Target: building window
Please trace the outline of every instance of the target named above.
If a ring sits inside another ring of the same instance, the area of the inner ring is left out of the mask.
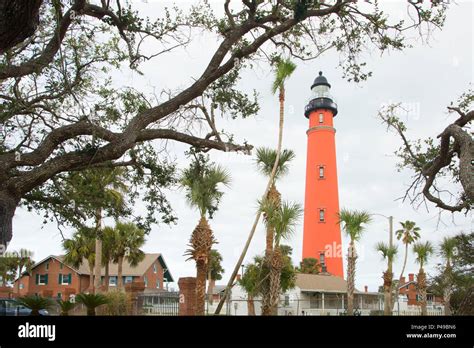
[[[60,270],[64,269],[63,268],[63,264],[61,262],[60,264]]]
[[[66,285],[71,284],[72,275],[71,274],[65,275],[63,274],[59,274],[58,281],[59,284],[62,285]]]
[[[45,270],[48,271],[49,269],[49,263],[48,261],[45,265]]]
[[[127,276],[125,277],[124,278],[124,283],[132,283],[133,281],[133,277],[131,276]]]
[[[117,276],[113,276],[109,277],[109,286],[116,286],[117,284]]]
[[[143,276],[145,277],[142,279],[144,279],[145,287],[148,287],[148,280],[147,276]]]
[[[24,289],[24,284],[21,283],[19,287],[20,289]]]
[[[321,265],[325,264],[325,256],[324,252],[321,252],[320,255],[320,263]]]
[[[324,118],[323,113],[320,113],[319,116],[319,123],[323,123],[324,122]]]
[[[320,165],[322,166],[319,166],[319,178],[322,179],[324,178],[324,166]]]
[[[324,209],[320,209],[319,212],[319,220],[320,222],[324,222],[325,220],[325,211]]]
[[[154,263],[153,268],[153,273],[155,273],[156,275],[157,271],[157,267],[156,263]]]
[[[156,288],[160,288],[160,281],[158,278],[156,281]]]
[[[40,285],[47,285],[48,283],[48,275],[37,275],[37,284]]]
[[[61,292],[58,292],[57,295],[57,299],[61,299],[62,297],[62,296]]]
[[[290,297],[289,295],[285,295],[284,304],[284,306],[289,306],[290,304]]]

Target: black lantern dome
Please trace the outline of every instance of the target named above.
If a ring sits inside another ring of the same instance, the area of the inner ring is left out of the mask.
[[[317,109],[326,109],[332,111],[334,117],[338,114],[337,105],[333,100],[330,91],[331,86],[327,80],[323,75],[322,71],[320,71],[318,76],[315,79],[311,87],[312,93],[311,101],[308,104],[305,109],[305,115],[308,119],[311,112]]]

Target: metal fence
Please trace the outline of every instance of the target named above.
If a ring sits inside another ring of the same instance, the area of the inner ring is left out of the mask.
[[[179,292],[164,292],[162,293],[154,293],[146,294],[146,293],[138,295],[137,304],[138,314],[144,315],[148,315],[177,316],[179,311]]]

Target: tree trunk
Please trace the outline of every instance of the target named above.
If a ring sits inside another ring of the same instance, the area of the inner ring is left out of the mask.
[[[205,292],[206,286],[207,268],[207,264],[206,260],[202,259],[198,259],[196,262],[197,275],[196,284],[196,315],[205,315],[205,297],[206,299]]]
[[[247,304],[248,312],[248,316],[255,316],[255,306],[254,299],[252,295],[248,294]]]
[[[417,278],[417,284],[418,288],[419,300],[421,308],[421,315],[426,317],[427,313],[426,292],[426,275],[422,267],[419,271]]]
[[[123,267],[123,256],[119,256],[117,261],[118,265],[117,270],[117,289],[120,290],[122,289],[123,285],[122,277]]]
[[[219,314],[229,294],[231,288],[238,273],[242,263],[245,257],[258,224],[261,214],[259,211],[256,216],[252,227],[246,242],[238,261],[228,282],[224,293],[216,309],[215,314]],[[283,134],[284,116],[284,91],[283,87],[280,91],[280,104],[279,127],[278,139],[275,163],[274,164],[264,193],[262,197],[263,198],[267,197],[269,191],[273,182],[274,182],[276,172],[280,158],[282,143]]]
[[[109,288],[109,263],[108,261],[105,265],[105,271],[104,278],[105,286],[105,292],[108,292]]]
[[[102,255],[102,240],[100,235],[102,226],[102,209],[98,208],[96,211],[96,222],[95,231],[96,235],[95,246],[95,277],[94,286],[95,292],[100,292],[101,282]]]
[[[280,298],[281,282],[281,275],[283,263],[281,250],[278,245],[274,251],[272,259],[272,266],[270,274],[270,291],[271,311],[271,315],[278,315],[278,306]]]
[[[215,280],[211,278],[211,270],[209,270],[208,275],[209,282],[208,287],[208,301],[209,305],[212,305],[213,303],[213,290],[215,286]]]
[[[5,250],[12,237],[12,222],[15,211],[19,203],[19,199],[13,198],[11,196],[8,192],[0,192],[0,252]]]
[[[408,243],[406,243],[405,246],[405,253],[404,260],[402,268],[399,279],[399,287],[401,284],[401,278],[403,277],[405,268],[406,267],[408,251]]]
[[[451,292],[452,294],[451,288],[446,288],[443,293],[444,305],[445,316],[451,316],[452,314],[451,306],[450,304]]]
[[[393,273],[388,269],[383,275],[384,285],[384,315],[388,316],[392,315],[392,302],[391,298],[392,286]]]
[[[89,263],[89,269],[90,273],[89,284],[89,291],[90,293],[94,293],[94,267],[92,263],[90,261]]]
[[[354,306],[353,304],[354,298],[355,278],[356,261],[357,257],[353,240],[351,242],[348,251],[348,257],[347,280],[347,315],[353,315]]]
[[[87,308],[87,316],[96,316],[95,308]]]
[[[42,1],[43,0],[0,0],[0,54],[20,43],[34,34],[39,22],[39,11]]]

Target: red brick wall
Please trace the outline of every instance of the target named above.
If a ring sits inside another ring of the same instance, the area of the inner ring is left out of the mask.
[[[134,277],[134,282],[144,282],[144,277],[145,275],[147,278],[147,283],[146,288],[151,289],[157,289],[156,283],[158,279],[159,281],[159,289],[163,289],[164,271],[160,263],[157,259],[148,269],[144,274],[144,276],[139,277]],[[152,265],[156,265],[156,274],[154,271],[154,266]]]
[[[31,277],[23,276],[20,280],[21,282],[25,282],[25,288],[20,293],[20,295],[31,294],[38,294],[44,296],[51,296],[56,298],[60,292],[64,300],[66,292],[70,293],[74,291],[78,293],[87,288],[89,284],[89,277],[80,276],[71,268],[63,264],[62,269],[61,268],[61,263],[57,260],[53,258],[50,258],[38,266],[31,272]],[[42,285],[36,284],[36,280],[37,274],[43,275],[48,274],[48,284]],[[59,274],[66,276],[71,273],[71,284],[59,284]],[[49,265],[47,270],[46,266],[48,263]],[[29,286],[26,286],[27,282]]]

